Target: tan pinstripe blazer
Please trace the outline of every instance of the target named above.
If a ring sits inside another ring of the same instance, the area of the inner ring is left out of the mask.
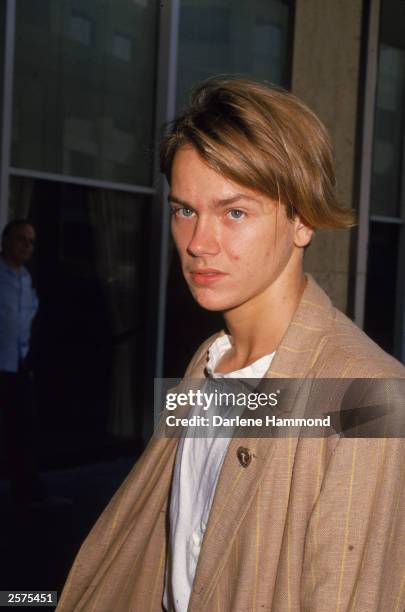
[[[241,443],[240,439],[231,440],[222,469],[202,546],[189,607],[190,611],[253,612],[403,612],[405,607],[405,444],[401,439],[349,439],[333,437],[323,439],[245,439],[242,443],[253,451],[254,457],[248,468],[241,467],[236,452]],[[141,612],[162,610],[162,597],[167,546],[167,508],[177,440],[153,437],[141,458],[101,516],[80,550],[69,576],[59,606],[58,611]],[[337,309],[310,276],[302,299],[268,372],[268,377],[405,377],[403,366],[386,354]],[[197,352],[187,371],[188,376],[201,377],[212,337]]]

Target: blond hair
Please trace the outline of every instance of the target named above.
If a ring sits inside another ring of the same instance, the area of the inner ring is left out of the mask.
[[[175,154],[180,147],[192,146],[211,168],[240,185],[265,195],[276,201],[281,201],[286,207],[289,218],[299,215],[305,223],[316,229],[351,227],[354,223],[354,210],[338,205],[335,190],[336,182],[332,147],[325,127],[312,111],[301,101],[293,95],[275,86],[245,79],[223,78],[217,77],[204,82],[194,90],[189,105],[174,121],[168,134],[162,141],[160,155],[161,169],[170,183],[172,165]]]

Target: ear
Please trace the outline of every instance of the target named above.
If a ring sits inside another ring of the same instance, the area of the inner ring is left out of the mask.
[[[294,225],[294,242],[295,246],[303,248],[307,246],[311,242],[314,232],[313,228],[306,224],[298,214],[293,221]]]

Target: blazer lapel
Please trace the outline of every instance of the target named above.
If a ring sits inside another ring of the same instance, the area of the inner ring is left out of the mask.
[[[238,438],[238,431],[230,442],[218,482],[198,563],[189,606],[190,610],[202,609],[213,591],[231,550],[233,541],[266,472],[266,466],[271,460],[276,448],[277,439],[265,438]],[[270,378],[302,378],[310,375],[315,363],[325,332],[334,310],[328,297],[309,275],[307,277],[307,284],[300,302],[292,320],[279,346],[266,376]],[[238,451],[241,447],[248,447],[253,459],[247,468],[241,465]],[[206,359],[206,355],[201,358],[191,376],[195,378],[202,376]]]

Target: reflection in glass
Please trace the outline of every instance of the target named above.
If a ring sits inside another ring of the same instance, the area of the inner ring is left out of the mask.
[[[131,39],[127,36],[116,34],[115,33],[113,41],[113,54],[118,58],[124,61],[130,61],[132,56],[132,43]]]
[[[37,285],[40,302],[35,358],[40,410],[48,427],[61,433],[61,429],[75,438],[91,434],[95,437],[117,436],[130,438],[141,437],[144,342],[143,331],[145,327],[143,299],[145,283],[144,271],[145,210],[149,197],[30,179],[13,178],[11,182],[11,216],[28,216],[36,226],[38,240],[33,276]]]
[[[371,214],[395,217],[400,217],[400,198],[402,154],[405,123],[405,50],[381,44],[379,60],[379,70],[375,119],[372,186],[371,193]]]
[[[93,26],[92,21],[85,16],[82,16],[76,13],[72,13],[70,17],[70,36],[72,40],[79,42],[85,45],[90,46],[92,42]]]
[[[191,88],[196,82],[218,74],[238,74],[257,78],[288,86],[289,76],[289,57],[288,48],[291,43],[291,15],[294,2],[286,0],[272,0],[253,2],[238,0],[181,0],[178,60],[178,86],[177,90],[178,108],[183,105]]]
[[[49,172],[135,184],[150,185],[152,173],[152,146],[154,123],[154,95],[157,3],[128,0],[106,0],[100,3],[89,0],[63,0],[56,2],[45,0],[17,0],[12,159],[12,166]]]

